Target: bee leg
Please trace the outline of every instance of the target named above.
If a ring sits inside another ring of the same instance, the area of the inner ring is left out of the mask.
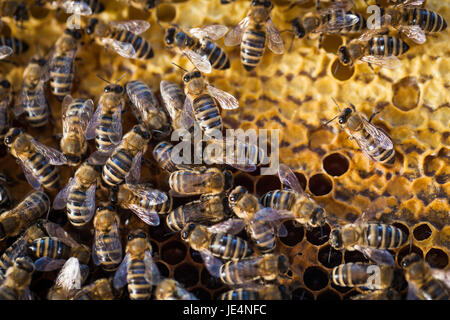
[[[320,33],[318,43],[318,49],[320,50],[322,48],[323,34],[324,33]]]
[[[371,63],[368,62],[368,66],[372,69],[371,70],[375,72],[375,71]]]
[[[372,114],[369,119],[368,122],[371,123],[371,122],[375,116],[376,115],[382,111],[378,111],[373,113]]]

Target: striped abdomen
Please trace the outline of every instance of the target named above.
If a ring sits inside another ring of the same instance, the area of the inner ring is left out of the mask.
[[[393,269],[386,267],[373,264],[359,263],[346,263],[338,266],[333,269],[330,275],[331,281],[336,285],[346,287],[365,287],[372,290],[385,288],[390,285],[393,275]]]
[[[14,37],[4,36],[0,36],[0,47],[2,46],[6,46],[12,48],[14,54],[21,54],[27,51],[29,47],[29,45],[25,42]]]
[[[240,288],[239,289],[231,290],[224,293],[220,296],[220,300],[260,300],[262,299],[259,294],[258,290],[254,289],[250,289]]]
[[[210,135],[212,131],[218,130],[218,131],[222,132],[223,126],[222,120],[219,109],[216,103],[211,96],[207,94],[203,94],[194,99],[192,103],[194,115],[196,120],[199,124],[205,134]]]
[[[147,40],[138,35],[136,35],[127,30],[121,29],[114,29],[112,33],[111,38],[116,40],[122,42],[130,43],[133,47],[135,51],[135,58],[138,59],[144,60],[152,58],[154,55],[153,51],[150,45]]]
[[[172,210],[173,199],[172,198],[168,193],[167,196],[167,201],[155,205],[150,203],[149,199],[144,197],[134,196],[130,203],[133,203],[142,208],[144,208],[148,209],[153,212],[155,212],[159,214],[163,214],[168,212]]]
[[[49,116],[49,110],[47,104],[41,104],[40,101],[42,98],[38,95],[45,94],[41,91],[36,88],[30,89],[32,88],[26,88],[24,93],[26,94],[25,104],[24,109],[25,113],[25,117],[30,126],[38,128],[42,127],[47,125]]]
[[[96,148],[100,151],[107,152],[114,146],[113,142],[111,140],[110,135],[116,133],[112,133],[112,123],[113,117],[111,113],[102,113],[99,119],[99,123],[96,129],[96,136],[95,140],[96,144]]]
[[[347,11],[340,9],[336,9],[328,11],[328,13],[322,16],[321,21],[322,24],[333,24],[334,21],[338,21],[340,22],[344,20],[346,15],[349,14],[357,16],[359,20],[356,24],[349,26],[345,26],[339,29],[334,29],[331,31],[327,31],[330,33],[337,33],[341,34],[354,33],[363,32],[366,28],[366,21],[364,17],[360,14],[356,12],[351,11]]]
[[[46,257],[54,259],[66,259],[70,258],[71,254],[71,248],[57,238],[43,237],[32,242],[30,249],[33,253],[36,258]]]
[[[114,151],[114,152],[107,161],[103,168],[102,179],[107,185],[112,186],[121,184],[124,180],[126,175],[130,172],[133,160],[133,157],[129,154],[127,150],[123,149],[119,149]]]
[[[209,61],[211,64],[212,68],[220,70],[224,70],[230,68],[230,61],[227,55],[224,50],[214,43],[208,40],[205,40],[205,41],[201,48],[201,53],[204,53],[207,57]]]
[[[217,257],[224,259],[238,260],[245,257],[250,256],[253,252],[246,241],[236,236],[230,234],[218,233],[212,234],[211,242],[209,246],[209,250],[211,254]]]
[[[51,90],[53,94],[59,101],[63,100],[65,96],[70,94],[72,85],[73,75],[73,57],[66,55],[57,56],[53,59],[53,63],[50,70],[50,79]]]
[[[176,164],[174,164],[172,160],[171,153],[173,149],[173,145],[170,143],[165,141],[161,141],[158,145],[157,144],[153,150],[153,155],[156,161],[157,161],[161,168],[169,172],[173,172],[177,170]]]
[[[407,25],[418,25],[424,31],[428,33],[444,31],[447,27],[447,24],[444,18],[439,14],[433,11],[421,8],[416,7],[412,8],[402,8],[401,16],[402,20],[401,22]]]
[[[95,240],[97,244],[96,245],[96,254],[104,270],[109,271],[114,271],[122,261],[122,248],[114,244],[121,241],[120,240],[117,233],[102,233],[98,234]],[[101,243],[103,245],[98,245]]]
[[[91,208],[87,207],[86,204],[87,195],[86,190],[77,186],[73,186],[69,192],[67,199],[67,205],[66,203],[67,211],[67,216],[70,223],[76,227],[81,227],[89,222],[89,216],[91,213]]]
[[[386,149],[377,144],[374,139],[372,135],[363,127],[361,131],[355,134],[360,134],[364,140],[367,145],[366,149],[368,153],[374,160],[386,165],[393,165],[395,161],[395,151],[393,147],[390,149]]]
[[[0,257],[0,278],[2,278],[2,273],[3,275],[7,272],[6,271],[8,268],[13,266],[16,259],[17,258],[26,254],[26,250],[25,244],[26,246],[26,242],[24,239],[20,238],[19,239],[15,241],[12,245],[7,248]]]
[[[433,278],[430,279],[430,280],[423,283],[419,288],[424,298],[428,300],[450,300],[450,296],[449,291],[446,285],[441,281],[437,279]]]
[[[0,300],[20,300],[23,293],[23,290],[18,290],[4,285],[0,287]]]
[[[46,193],[42,191],[35,191],[28,196],[20,203],[17,206],[14,210],[16,212],[20,215],[22,222],[25,227],[31,226],[37,219],[41,217],[48,212],[50,205],[50,200]]]
[[[288,190],[274,190],[267,193],[261,198],[261,202],[264,207],[267,207],[280,210],[291,210],[296,200],[296,193],[292,191]]]
[[[259,260],[255,261],[256,260],[242,260],[240,261],[229,261],[224,264],[220,266],[219,274],[221,279],[223,283],[231,285],[236,285],[249,282],[254,281],[260,278],[258,270],[258,264]]]
[[[43,186],[45,188],[52,190],[59,189],[59,181],[60,177],[58,169],[53,165],[51,165],[45,157],[36,151],[30,158],[26,160],[28,167],[32,169],[33,174]]]
[[[241,48],[241,61],[244,67],[248,71],[253,70],[259,63],[263,55],[265,50],[266,36],[266,32],[262,28],[259,30],[248,28],[245,32],[242,37]]]
[[[255,221],[248,225],[248,230],[252,238],[255,242],[260,252],[264,253],[268,253],[273,251],[276,246],[276,238],[274,228],[270,225],[263,221]]]
[[[129,295],[131,300],[146,300],[150,299],[151,293],[151,289],[152,285],[146,280],[145,275],[146,270],[145,269],[145,265],[143,259],[131,259],[128,266],[127,280],[128,286]]]
[[[364,229],[364,239],[365,245],[373,248],[386,249],[394,249],[399,247],[407,241],[407,237],[402,230],[394,226],[384,224],[368,223]]]
[[[399,38],[386,35],[382,36],[377,36],[370,39],[368,45],[369,43],[368,51],[369,55],[382,56],[398,56],[403,54],[409,50],[409,45],[405,42]]]

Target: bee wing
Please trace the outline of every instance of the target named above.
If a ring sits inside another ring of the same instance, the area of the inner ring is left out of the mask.
[[[435,268],[431,268],[431,273],[434,278],[443,282],[449,289],[450,287],[450,270],[444,270]]]
[[[112,252],[116,252],[120,251],[122,254],[122,245],[120,239],[119,229],[117,224],[115,222],[107,236],[109,237],[96,237],[94,243],[96,249],[92,251],[95,264],[99,265],[100,263],[96,253],[98,249],[105,252],[107,257],[108,256],[111,260],[112,258],[116,259],[116,257],[112,257],[109,253]],[[95,251],[95,256],[94,254]]]
[[[110,38],[103,38],[102,41],[105,46],[111,46],[113,49],[115,51],[120,55],[125,58],[134,59],[136,55],[136,52],[134,48],[131,43],[123,42]]]
[[[25,92],[25,87],[22,83],[22,85],[18,94],[17,99],[14,105],[13,110],[15,117],[19,117],[25,110],[25,104],[28,99],[27,100],[26,90]]]
[[[337,10],[341,9],[347,11],[351,9],[354,5],[354,1],[352,0],[341,0],[339,1],[333,1],[328,7],[318,10],[318,13],[322,15],[326,14],[333,10]]]
[[[403,2],[398,4],[397,6],[400,7],[417,6],[422,6],[424,2],[424,0],[404,0]]]
[[[126,207],[135,213],[142,221],[151,226],[158,226],[160,223],[160,219],[157,213],[151,209],[143,208],[137,205],[133,204],[128,204]]]
[[[0,46],[0,59],[3,59],[7,57],[13,53],[13,49],[11,47],[5,46]]]
[[[61,268],[64,264],[66,260],[62,259],[54,259],[47,257],[43,257],[38,259],[34,262],[35,268],[35,270],[38,271],[44,272],[53,271]]]
[[[185,97],[183,93],[183,100],[179,99],[180,95],[169,94],[171,93],[167,90],[170,86],[175,84],[168,82],[170,81],[162,80],[160,84],[160,91],[163,102],[173,121],[176,117],[177,112],[182,109]],[[182,93],[182,91],[180,87],[178,93]]]
[[[382,196],[380,196],[370,203],[370,204],[362,213],[360,217],[356,220],[355,220],[354,224],[365,223],[370,221],[377,220],[376,218],[376,214],[382,211],[389,206],[388,205],[386,198]]]
[[[211,25],[200,28],[193,28],[189,30],[189,33],[195,37],[199,39],[208,38],[212,40],[217,40],[223,37],[228,31],[228,27],[227,27],[223,25],[215,24],[216,25]]]
[[[41,184],[41,183],[38,179],[34,174],[33,171],[22,161],[20,160],[18,161],[22,167],[25,177],[28,182],[33,188],[37,190],[40,188]]]
[[[285,210],[279,210],[271,208],[264,208],[256,212],[254,220],[272,221],[276,221],[286,219],[292,219],[293,215],[291,211]]]
[[[59,273],[55,281],[55,287],[62,288],[68,291],[76,290],[77,289],[81,289],[81,285],[82,279],[79,261],[76,257],[72,257],[67,260],[62,268]]]
[[[367,62],[373,64],[390,69],[395,69],[401,66],[402,64],[400,60],[395,56],[387,56],[389,57],[382,56],[376,55],[378,56],[372,55],[368,55],[361,58],[361,61]]]
[[[95,212],[95,199],[96,187],[96,183],[95,183],[91,185],[86,192],[86,199],[82,206],[84,206],[89,209],[89,215],[86,216],[84,222],[89,222],[92,218]]]
[[[99,119],[101,114],[102,106],[103,105],[99,104],[96,109],[93,116],[91,118],[86,129],[85,136],[87,140],[91,140],[91,139],[95,138],[96,134],[96,127],[97,127],[99,123]]]
[[[13,249],[8,253],[9,260],[13,263],[18,257],[26,256],[27,244],[25,237],[26,236],[22,236],[16,240],[16,241],[9,247]],[[2,270],[2,268],[0,268],[0,281],[4,276],[3,272],[6,272],[6,270]],[[5,261],[7,260],[3,259],[1,260]],[[5,267],[9,267],[7,266],[5,265]],[[3,255],[2,258],[4,258]]]
[[[123,259],[114,276],[113,283],[114,288],[118,289],[123,287],[127,282],[128,265],[130,260],[130,254],[128,253]]]
[[[283,54],[284,52],[284,42],[279,32],[274,25],[270,17],[267,21],[267,29],[269,41],[268,40],[268,45],[271,51],[277,54]]]
[[[378,249],[367,247],[361,247],[356,245],[355,248],[356,249],[364,254],[364,256],[371,260],[375,262],[379,265],[383,265],[392,266],[396,263],[393,257],[389,251],[384,249]]]
[[[207,228],[209,232],[216,233],[227,233],[235,235],[242,231],[245,228],[246,224],[245,220],[241,219],[229,219],[225,221],[214,225]]]
[[[411,281],[412,282],[408,282],[408,288],[406,300],[419,300],[418,296],[418,292],[419,290],[415,283]]]
[[[383,148],[388,149],[392,149],[393,145],[392,141],[389,136],[380,129],[379,129],[369,122],[363,118],[362,119],[365,125],[365,128],[370,135],[372,136],[376,143],[380,145]]]
[[[118,105],[112,116],[111,132],[108,135],[110,139],[113,144],[119,144],[122,138],[122,119],[121,115],[122,111],[122,107]]]
[[[141,152],[140,150],[133,160],[129,173],[125,176],[125,180],[127,184],[131,185],[135,185],[139,182],[140,178],[141,170],[142,150]]]
[[[67,245],[71,247],[76,247],[80,245],[58,224],[47,221],[45,224],[45,228],[47,232],[50,237],[56,238],[63,242]]]
[[[250,19],[249,15],[243,19],[243,20],[239,22],[239,24],[232,28],[225,38],[224,42],[226,46],[235,46],[240,44],[242,39],[243,34],[249,25]]]
[[[239,104],[236,98],[232,95],[222,90],[216,88],[208,84],[207,88],[210,94],[218,101],[222,108],[228,110],[235,109],[239,107]]]
[[[315,32],[337,31],[341,30],[341,29],[350,27],[358,23],[359,22],[359,18],[358,16],[353,14],[347,13],[341,18],[337,19],[330,19],[327,23],[323,24],[315,30],[317,31]]]
[[[210,61],[209,61],[207,56],[205,55],[200,54],[189,49],[184,49],[183,52],[196,68],[200,71],[204,73],[211,73],[212,67]]]
[[[301,186],[299,181],[297,177],[291,169],[286,165],[282,163],[280,163],[278,170],[278,174],[280,181],[283,185],[288,187],[294,191],[295,191],[301,194],[306,194]]]
[[[179,119],[178,120],[179,124],[178,122],[179,127],[185,128],[188,132],[190,128],[194,125],[195,121],[195,117],[193,113],[193,109],[191,101],[189,97],[186,97],[185,102],[184,100],[183,111]]]
[[[362,42],[368,41],[376,35],[377,35],[384,32],[386,29],[387,28],[383,27],[379,29],[375,28],[373,29],[369,29],[362,33],[359,37],[351,41],[364,41]],[[387,14],[383,16],[382,17],[382,25],[384,25],[389,24],[391,17],[391,16]]]
[[[414,26],[403,26],[399,27],[399,31],[406,35],[409,38],[413,41],[418,44],[422,44],[426,42],[426,37],[425,33],[421,28],[421,27],[417,25],[412,25]]]
[[[149,283],[153,285],[157,285],[160,281],[161,280],[161,276],[158,268],[154,261],[154,260],[149,250],[148,249],[145,253],[144,261],[145,269],[145,273],[144,277]]]
[[[73,1],[67,0],[63,3],[62,4],[62,8],[69,14],[76,14],[84,16],[87,16],[92,14],[92,10],[89,6],[87,2],[81,1]]]
[[[110,25],[116,28],[121,29],[127,30],[136,35],[138,35],[144,32],[150,28],[150,24],[148,21],[142,20],[128,20],[130,21],[110,22]]]
[[[220,278],[220,268],[223,263],[217,258],[212,255],[209,251],[205,250],[200,250],[199,252],[201,256],[206,268],[212,276],[219,278]]]
[[[62,113],[63,121],[66,117],[66,112],[68,107],[73,101],[74,100],[72,96],[69,94],[64,97],[62,104]]]
[[[76,183],[76,178],[70,178],[69,182],[66,185],[63,189],[61,189],[54,199],[53,206],[54,209],[59,210],[65,207],[66,205],[68,194],[73,185]]]
[[[105,151],[101,150],[103,151],[98,150],[92,153],[89,157],[87,161],[92,164],[97,165],[104,165],[109,157],[112,153],[114,150],[114,145],[112,145]]]
[[[63,153],[51,147],[49,147],[45,145],[34,139],[32,139],[32,142],[35,149],[40,153],[53,165],[61,165],[66,164],[67,160]]]
[[[161,204],[167,201],[168,197],[166,193],[157,189],[150,188],[146,187],[142,187],[142,185],[132,185],[128,184],[127,187],[137,196],[144,198],[148,201],[150,205],[154,205]]]

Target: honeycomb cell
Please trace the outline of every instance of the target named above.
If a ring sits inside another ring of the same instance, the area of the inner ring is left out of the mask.
[[[333,35],[329,34],[331,35],[326,35],[323,37],[322,44],[322,48],[326,51],[330,53],[335,54],[338,50],[339,46],[343,44],[342,38],[338,35]]]
[[[165,22],[171,22],[176,16],[176,9],[174,5],[165,3],[159,4],[157,9],[156,14],[159,20]]]
[[[423,258],[423,251],[419,248],[414,245],[410,246],[411,245],[407,245],[399,250],[397,254],[397,263],[400,267],[400,264],[403,258],[409,254],[411,253],[415,253],[421,257]]]
[[[337,300],[341,300],[340,296],[335,292],[331,290],[327,290],[321,293],[317,296],[317,300],[323,300],[328,301]]]
[[[409,228],[402,223],[398,222],[396,222],[392,224],[394,226],[398,228],[403,231],[406,237],[409,237]]]
[[[302,187],[304,191],[305,190],[307,185],[307,180],[304,174],[299,172],[294,172],[294,173],[296,176],[299,182],[301,187]]]
[[[311,176],[308,183],[309,185],[309,189],[311,193],[317,196],[320,196],[325,195],[331,192],[333,184],[332,183],[331,179],[324,174],[318,174]]]
[[[165,243],[162,247],[162,259],[166,262],[172,265],[175,265],[179,263],[185,259],[186,253],[186,247],[183,243],[176,241],[170,241],[172,242]]]
[[[304,288],[300,287],[301,288],[296,288],[292,293],[292,300],[314,300],[314,296],[311,292]]]
[[[253,193],[254,189],[254,183],[252,179],[246,174],[240,174],[235,177],[234,178],[234,185],[237,186],[239,185],[244,187],[251,193]]]
[[[346,250],[344,254],[344,263],[357,262],[369,262],[369,261],[361,252],[356,250],[352,251]]]
[[[333,153],[331,154],[326,156],[323,161],[323,167],[326,172],[331,176],[340,176],[344,174],[349,168],[349,161],[346,157],[339,153]]]
[[[202,272],[201,273],[201,282],[206,288],[211,289],[217,289],[223,286],[223,285],[222,281],[218,278],[211,275],[206,268],[203,268]]]
[[[283,223],[283,224],[286,228],[288,233],[286,237],[280,237],[281,242],[288,246],[294,246],[300,242],[301,242],[304,236],[304,231],[303,227],[299,226],[295,226],[293,221],[292,220],[288,220]]]
[[[431,267],[434,268],[444,269],[448,264],[448,260],[449,260],[447,255],[443,250],[436,248],[431,248],[427,253],[425,257],[426,262],[428,262]]]
[[[432,235],[432,231],[428,225],[424,223],[425,224],[421,224],[415,227],[413,233],[415,239],[419,241],[422,241],[427,239]]]
[[[174,273],[174,278],[181,283],[183,283],[186,288],[192,287],[194,285],[198,283],[199,279],[198,270],[192,265],[187,263],[183,263],[175,268]]]
[[[393,93],[392,103],[399,109],[405,111],[413,110],[418,106],[420,97],[420,89],[416,77],[408,76],[395,83],[392,87]]]
[[[328,283],[328,274],[326,271],[319,267],[310,267],[305,270],[303,279],[306,286],[310,289],[314,291],[317,291],[322,289],[326,287]]]
[[[263,195],[269,191],[279,189],[281,188],[281,184],[278,178],[278,177],[270,175],[266,175],[264,176],[263,176],[257,181],[256,186],[256,192],[258,196],[262,196]]]
[[[195,250],[194,250],[191,248],[189,248],[190,257],[191,257],[193,261],[199,263],[203,263],[202,257],[201,256],[199,252]]]
[[[334,78],[341,81],[345,81],[351,78],[353,75],[355,71],[354,67],[345,66],[340,63],[338,59],[335,59],[335,60],[331,66],[331,72]]]
[[[330,228],[328,224],[322,225],[324,226],[312,228],[306,231],[306,235],[307,241],[314,245],[318,246],[323,244],[327,242],[329,238]]]
[[[165,264],[161,262],[157,262],[156,264],[161,275],[161,276],[166,278],[169,277],[170,272],[168,268]]]
[[[329,245],[328,244],[324,246],[322,246],[319,250],[318,255],[318,259],[320,263],[324,266],[328,268],[333,268],[341,264],[342,258],[342,252],[336,250]]]

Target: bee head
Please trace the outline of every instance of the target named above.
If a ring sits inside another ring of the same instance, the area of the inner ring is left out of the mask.
[[[224,176],[224,189],[225,191],[229,190],[233,187],[234,179],[232,174],[231,171],[227,170],[226,170],[223,172]]]
[[[169,27],[166,31],[165,37],[164,39],[166,46],[170,48],[174,43],[175,42],[175,38],[176,28],[174,27]]]
[[[123,86],[116,84],[107,84],[109,85],[105,86],[104,91],[106,93],[112,93],[119,94],[123,94],[124,90]]]
[[[345,108],[343,112],[341,114],[338,119],[339,124],[345,124],[348,120],[353,111],[352,110],[351,108]]]
[[[183,229],[181,233],[181,239],[185,241],[189,238],[191,234],[194,230],[196,226],[194,223],[188,223]]]
[[[137,230],[132,232],[128,235],[128,241],[130,241],[136,239],[147,239],[147,234],[143,231],[141,230]]]
[[[24,132],[22,129],[16,128],[11,128],[5,136],[5,137],[4,141],[5,145],[9,147],[15,140],[18,136]]]
[[[78,40],[82,38],[82,31],[77,29],[72,29],[66,28],[64,32],[69,35],[73,37],[74,39]]]
[[[338,250],[343,249],[343,245],[341,233],[339,229],[335,229],[331,231],[329,238],[330,245],[334,248]]]
[[[296,37],[301,38],[299,39],[304,38],[304,37],[306,33],[302,23],[300,19],[299,18],[295,18],[292,22],[291,24],[293,29],[293,31]]]
[[[6,89],[9,89],[11,86],[10,82],[8,80],[4,79],[5,80],[0,81],[0,86]]]
[[[133,129],[134,132],[138,134],[145,140],[149,140],[151,137],[150,133],[141,125],[136,125]]]
[[[269,0],[252,0],[251,5],[252,6],[258,6],[263,7],[268,9],[272,9],[273,7],[273,5],[271,1]]]
[[[338,58],[342,65],[346,66],[350,66],[352,65],[352,61],[350,53],[347,48],[346,46],[340,46],[338,50]]]
[[[187,72],[183,77],[183,81],[186,83],[194,79],[197,79],[202,77],[202,75],[200,71],[194,71],[190,72]]]
[[[94,18],[90,20],[86,28],[86,33],[89,35],[93,34],[95,30],[96,25],[98,24],[99,20],[95,18]]]
[[[235,206],[238,201],[247,193],[247,189],[245,187],[241,186],[237,186],[231,191],[228,197],[228,202],[231,207]]]
[[[405,269],[409,267],[415,263],[420,262],[421,260],[421,258],[415,253],[411,253],[403,258],[401,262],[401,267]]]

